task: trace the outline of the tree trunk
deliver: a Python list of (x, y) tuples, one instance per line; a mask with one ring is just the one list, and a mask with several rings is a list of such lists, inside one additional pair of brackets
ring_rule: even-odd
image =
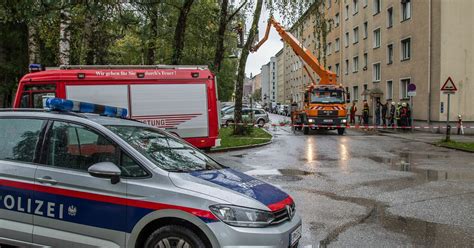
[(28, 25), (28, 50), (29, 64), (40, 63), (40, 58), (38, 37), (38, 33), (35, 25), (34, 25), (30, 22)]
[(180, 64), (182, 58), (182, 54), (184, 46), (185, 33), (186, 27), (187, 17), (191, 9), (194, 0), (185, 0), (185, 1), (180, 11), (177, 24), (176, 26), (174, 40), (174, 48), (172, 60), (172, 64), (176, 65)]
[(88, 15), (85, 21), (85, 26), (84, 24), (85, 32), (84, 30), (85, 46), (85, 63), (89, 65), (91, 65), (95, 64), (95, 57), (96, 53), (95, 44), (95, 38), (97, 23), (97, 18), (94, 13), (90, 10), (86, 11), (87, 15)]
[(248, 35), (247, 40), (242, 50), (241, 58), (240, 58), (237, 78), (236, 85), (236, 90), (235, 95), (236, 97), (235, 102), (234, 119), (236, 124), (234, 128), (234, 134), (239, 135), (243, 135), (243, 129), (242, 125), (237, 125), (242, 122), (242, 106), (243, 90), (243, 86), (245, 75), (245, 69), (247, 60), (250, 50), (251, 46), (252, 46), (258, 31), (258, 22), (260, 18), (262, 6), (263, 4), (263, 0), (257, 0), (257, 2), (252, 24), (250, 31)]
[(222, 0), (221, 6), (219, 27), (217, 35), (217, 41), (214, 60), (213, 66), (215, 72), (219, 72), (221, 68), (221, 63), (223, 59), (225, 51), (224, 44), (225, 34), (228, 21), (227, 22), (228, 8), (228, 0)]
[(146, 64), (150, 65), (154, 65), (156, 60), (156, 53), (155, 51), (157, 46), (156, 45), (156, 40), (158, 36), (158, 5), (159, 4), (155, 3), (151, 6), (150, 14), (149, 19), (150, 17), (150, 32), (148, 37), (147, 48)]
[(71, 17), (70, 8), (69, 4), (64, 1), (63, 1), (60, 13), (60, 29), (59, 52), (59, 63), (64, 65), (68, 65), (70, 62), (70, 44), (71, 36), (70, 31)]

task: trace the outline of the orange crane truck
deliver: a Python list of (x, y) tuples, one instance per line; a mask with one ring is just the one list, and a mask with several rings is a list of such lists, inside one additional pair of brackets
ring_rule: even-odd
[[(259, 48), (268, 38), (272, 24), (284, 42), (291, 46), (296, 55), (304, 61), (303, 67), (312, 81), (310, 85), (305, 89), (303, 98), (296, 109), (292, 114), (292, 123), (295, 129), (303, 129), (303, 134), (308, 134), (310, 129), (328, 129), (332, 130), (337, 129), (339, 135), (343, 135), (347, 124), (347, 112), (346, 103), (350, 102), (350, 97), (348, 92), (346, 92), (343, 86), (337, 82), (337, 74), (326, 69), (319, 63), (318, 59), (295, 38), (292, 34), (288, 32), (272, 17), (269, 18), (265, 35), (261, 41), (251, 48), (251, 52), (256, 52)], [(320, 78), (319, 84), (317, 84), (306, 66), (307, 64)]]

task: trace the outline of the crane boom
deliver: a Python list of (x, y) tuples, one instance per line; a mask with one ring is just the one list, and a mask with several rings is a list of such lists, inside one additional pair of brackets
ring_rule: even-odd
[(268, 21), (266, 30), (265, 35), (262, 40), (258, 42), (255, 46), (251, 48), (251, 52), (256, 52), (259, 48), (268, 38), (271, 26), (273, 25), (276, 30), (281, 37), (287, 44), (291, 46), (296, 55), (300, 57), (311, 69), (317, 73), (320, 78), (319, 85), (337, 85), (337, 75), (331, 71), (327, 70), (320, 64), (318, 60), (309, 50), (305, 48), (301, 42), (296, 39), (293, 35), (285, 30), (280, 23), (276, 21), (273, 17), (270, 17)]

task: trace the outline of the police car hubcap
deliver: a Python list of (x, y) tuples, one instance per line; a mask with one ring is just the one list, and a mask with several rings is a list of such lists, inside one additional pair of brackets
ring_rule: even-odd
[(168, 238), (161, 239), (155, 247), (156, 248), (191, 248), (191, 245), (184, 240), (180, 238), (176, 237), (166, 237)]

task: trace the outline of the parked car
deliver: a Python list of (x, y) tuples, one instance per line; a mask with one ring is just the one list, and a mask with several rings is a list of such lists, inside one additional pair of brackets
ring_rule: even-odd
[[(245, 120), (249, 120), (252, 118), (251, 114), (253, 110), (253, 117), (254, 123), (258, 125), (259, 127), (263, 127), (265, 124), (269, 122), (269, 119), (268, 114), (265, 110), (261, 109), (257, 109), (243, 108), (242, 111), (242, 118)], [(222, 116), (221, 123), (225, 125), (225, 126), (229, 126), (235, 123), (234, 118), (234, 111), (230, 111), (232, 112), (227, 112)]]

